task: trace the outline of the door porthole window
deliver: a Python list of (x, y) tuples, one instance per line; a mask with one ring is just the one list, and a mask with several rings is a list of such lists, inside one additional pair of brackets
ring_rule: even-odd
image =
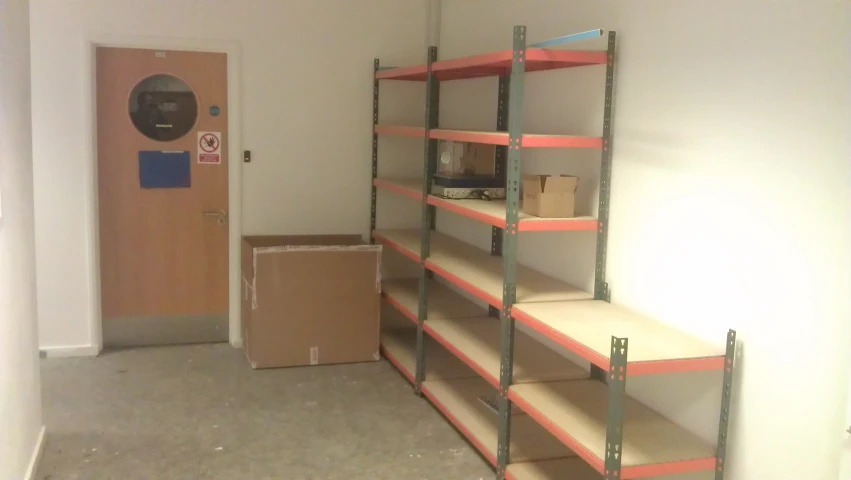
[(130, 95), (128, 108), (131, 120), (136, 129), (145, 136), (155, 141), (168, 142), (181, 138), (190, 132), (196, 123), (198, 112), (198, 104), (195, 94), (189, 85), (178, 77), (166, 74), (156, 74), (143, 79), (135, 86)]

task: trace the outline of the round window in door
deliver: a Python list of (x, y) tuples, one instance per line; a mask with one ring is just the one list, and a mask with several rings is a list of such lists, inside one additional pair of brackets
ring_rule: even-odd
[(140, 133), (153, 140), (164, 142), (176, 140), (184, 136), (191, 131), (197, 120), (198, 106), (196, 97), (190, 86), (177, 77), (166, 74), (158, 74), (146, 78), (139, 82), (130, 94), (129, 103), (129, 111), (131, 120), (136, 128)]

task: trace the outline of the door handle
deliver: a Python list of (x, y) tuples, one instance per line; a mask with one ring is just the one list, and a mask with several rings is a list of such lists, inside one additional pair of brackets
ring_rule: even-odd
[(228, 216), (226, 210), (220, 210), (218, 211), (204, 211), (203, 214), (204, 216), (217, 217), (217, 223), (220, 225), (226, 225)]

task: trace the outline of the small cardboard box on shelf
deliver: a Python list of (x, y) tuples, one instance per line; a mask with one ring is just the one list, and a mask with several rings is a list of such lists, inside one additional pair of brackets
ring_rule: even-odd
[(451, 141), (440, 141), (437, 175), (452, 177), (473, 176), (493, 176), (495, 171), (495, 157), (496, 149), (494, 145), (490, 145)]
[(242, 328), (244, 352), (253, 369), (263, 368), (379, 361), (379, 348), (381, 245), (364, 245), (359, 235), (293, 235), (289, 236), (244, 236), (242, 244)]
[(575, 193), (578, 182), (578, 177), (565, 175), (524, 175), (522, 180), (523, 194), (523, 200), (521, 210), (525, 213), (539, 217), (552, 218), (570, 218), (575, 216)]

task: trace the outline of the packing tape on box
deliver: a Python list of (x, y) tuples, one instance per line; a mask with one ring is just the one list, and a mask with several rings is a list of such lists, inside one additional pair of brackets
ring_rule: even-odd
[(381, 279), (382, 245), (290, 245), (285, 246), (257, 247), (253, 249), (253, 270), (254, 276), (250, 286), (247, 280), (243, 277), (246, 284), (246, 290), (250, 289), (252, 297), (252, 310), (257, 310), (256, 276), (257, 266), (257, 255), (267, 253), (304, 252), (308, 251), (323, 252), (377, 252), (379, 255), (376, 263), (375, 288), (377, 293), (381, 295)]
[(295, 251), (320, 251), (324, 252), (333, 251), (351, 251), (382, 252), (382, 245), (286, 245), (284, 246), (256, 247), (254, 250), (255, 254), (262, 253), (275, 253)]
[(254, 279), (250, 283), (247, 278), (243, 277), (243, 281), (244, 289), (243, 296), (244, 300), (248, 300), (250, 294), (251, 295), (252, 301), (252, 310), (256, 310), (257, 306), (256, 301), (256, 296), (254, 293), (255, 289), (254, 288)]
[(257, 308), (256, 280), (257, 274), (257, 248), (253, 249), (252, 268), (252, 275), (253, 273), (252, 281), (250, 286), (252, 298), (252, 310), (256, 310)]
[(380, 295), (382, 291), (381, 272), (381, 266), (382, 256), (380, 253), (378, 256), (378, 260), (376, 264), (376, 276), (375, 274), (376, 281), (376, 285), (375, 283), (376, 292)]

